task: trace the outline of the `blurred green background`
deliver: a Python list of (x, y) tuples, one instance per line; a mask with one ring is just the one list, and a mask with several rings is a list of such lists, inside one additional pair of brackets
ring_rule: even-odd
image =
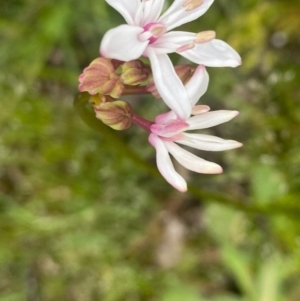
[[(177, 193), (156, 171), (154, 149), (147, 143), (147, 134), (134, 127), (119, 133), (97, 124), (95, 130), (86, 125), (73, 107), (74, 96), (77, 92), (78, 74), (97, 56), (101, 38), (107, 29), (123, 23), (123, 19), (102, 0), (77, 1), (73, 0), (1, 0), (0, 15), (0, 86), (1, 100), (0, 125), (0, 301), (98, 301), (300, 301), (300, 138), (300, 89), (300, 5), (295, 1), (272, 0), (216, 1), (203, 17), (181, 28), (189, 31), (216, 30), (218, 37), (233, 46), (243, 57), (243, 65), (237, 69), (223, 68), (207, 68), (211, 79), (208, 91), (200, 101), (214, 109), (240, 110), (240, 116), (228, 124), (210, 129), (209, 133), (245, 143), (243, 148), (221, 153), (199, 153), (203, 158), (222, 164), (225, 174), (213, 176), (183, 172), (191, 184), (188, 194)], [(162, 102), (147, 97), (131, 101), (141, 115), (150, 118), (165, 110)], [(173, 55), (174, 63), (184, 62), (177, 55)]]

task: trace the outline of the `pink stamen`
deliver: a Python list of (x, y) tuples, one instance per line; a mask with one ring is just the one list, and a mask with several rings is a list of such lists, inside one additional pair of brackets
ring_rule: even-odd
[[(147, 37), (151, 45), (153, 43), (164, 34), (165, 34), (167, 30), (164, 24), (160, 23), (155, 23), (153, 22), (148, 24), (143, 27), (145, 31), (141, 34), (140, 39), (142, 35), (142, 38)], [(146, 34), (147, 32), (147, 36)]]
[(180, 47), (176, 49), (176, 53), (177, 51), (178, 53), (186, 51), (194, 48), (195, 46), (195, 44), (193, 43), (189, 44), (187, 44)]

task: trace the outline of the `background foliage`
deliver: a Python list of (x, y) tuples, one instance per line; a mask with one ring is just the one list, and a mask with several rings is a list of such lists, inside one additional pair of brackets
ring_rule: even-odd
[[(1, 2), (0, 19), (0, 86), (2, 107), (0, 117), (0, 301), (104, 300), (103, 301), (297, 301), (300, 294), (300, 207), (299, 202), (300, 180), (300, 117), (299, 100), (300, 64), (299, 47), (300, 9), (298, 3), (280, 0), (268, 1), (216, 1), (206, 15), (181, 29), (195, 31), (215, 29), (218, 37), (230, 43), (243, 56), (243, 65), (237, 69), (223, 68), (208, 68), (211, 79), (209, 90), (201, 101), (215, 109), (238, 109), (241, 113), (238, 118), (222, 127), (216, 127), (211, 132), (225, 138), (235, 139), (244, 143), (244, 148), (224, 153), (198, 153), (205, 158), (220, 163), (226, 171), (223, 175), (211, 176), (195, 174), (186, 174), (191, 184), (188, 194), (182, 195), (174, 191), (155, 170), (155, 151), (148, 144), (146, 134), (134, 127), (125, 132), (117, 133), (97, 123), (93, 130), (84, 123), (71, 104), (77, 89), (77, 78), (83, 68), (97, 57), (100, 40), (106, 30), (123, 22), (121, 17), (101, 0), (78, 1), (72, 0), (11, 0)], [(130, 100), (138, 112), (149, 118), (164, 110), (163, 103), (149, 98)], [(174, 63), (179, 62), (179, 56), (173, 55)]]

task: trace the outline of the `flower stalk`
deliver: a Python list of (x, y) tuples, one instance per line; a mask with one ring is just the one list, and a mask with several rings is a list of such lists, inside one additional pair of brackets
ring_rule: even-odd
[[(79, 90), (90, 94), (89, 103), (93, 106), (96, 117), (106, 125), (116, 130), (123, 130), (129, 128), (133, 123), (149, 133), (149, 142), (155, 148), (157, 167), (161, 174), (173, 187), (182, 192), (187, 191), (187, 184), (185, 180), (174, 168), (170, 155), (184, 167), (197, 173), (215, 174), (223, 171), (220, 165), (205, 160), (184, 149), (181, 145), (207, 151), (221, 151), (241, 147), (241, 143), (191, 131), (204, 129), (219, 125), (232, 119), (238, 115), (238, 111), (221, 110), (211, 112), (209, 106), (197, 103), (207, 90), (209, 79), (205, 66), (214, 67), (235, 67), (241, 64), (241, 59), (237, 52), (226, 43), (216, 38), (216, 33), (211, 30), (195, 33), (172, 30), (180, 25), (194, 20), (203, 15), (212, 4), (214, 0), (175, 0), (169, 8), (163, 13), (164, 0), (105, 0), (108, 4), (117, 10), (124, 18), (126, 23), (110, 30), (105, 34), (100, 46), (100, 57), (92, 61), (79, 77)], [(121, 100), (121, 96), (136, 95), (145, 95), (150, 93), (156, 98), (161, 99), (171, 111), (158, 115), (152, 122), (135, 113), (129, 103)], [(169, 53), (177, 53), (193, 63), (174, 67), (169, 57)], [(148, 57), (150, 65), (141, 60), (141, 56)]]
[(143, 129), (148, 132), (151, 133), (151, 126), (155, 123), (153, 122), (143, 118), (140, 116), (136, 114), (133, 114), (132, 117), (132, 122), (135, 123), (135, 124)]

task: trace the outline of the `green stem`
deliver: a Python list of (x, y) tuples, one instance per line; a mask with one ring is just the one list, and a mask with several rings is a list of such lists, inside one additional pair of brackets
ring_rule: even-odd
[[(131, 160), (142, 169), (153, 176), (161, 178), (160, 174), (156, 168), (147, 162), (139, 155), (129, 147), (123, 139), (119, 136), (117, 132), (106, 126), (99, 120), (95, 118), (95, 114), (88, 102), (90, 96), (86, 93), (80, 93), (74, 100), (74, 107), (86, 124), (97, 132), (101, 133), (107, 144), (121, 149), (124, 155)], [(261, 214), (284, 215), (298, 220), (300, 215), (300, 206), (283, 206), (280, 199), (276, 200), (270, 205), (258, 205), (251, 203), (247, 203), (240, 200), (236, 199), (231, 196), (203, 190), (193, 185), (189, 185), (189, 193), (195, 197), (200, 201), (213, 202), (239, 210), (249, 214)]]

